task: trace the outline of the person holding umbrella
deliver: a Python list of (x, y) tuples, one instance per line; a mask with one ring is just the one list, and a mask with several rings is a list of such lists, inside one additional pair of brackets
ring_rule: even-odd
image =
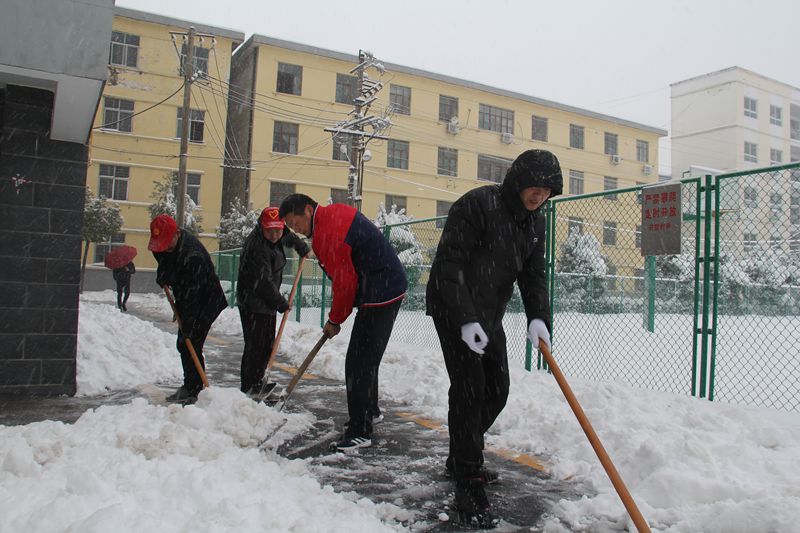
[(177, 348), (180, 354), (184, 376), (183, 385), (173, 394), (167, 397), (168, 401), (187, 403), (194, 401), (203, 386), (203, 379), (194, 363), (190, 349), (186, 341), (187, 337), (195, 351), (201, 367), (205, 368), (202, 350), (209, 330), (215, 319), (228, 304), (209, 254), (197, 238), (189, 232), (178, 228), (175, 219), (163, 213), (151, 220), (149, 248), (158, 263), (156, 282), (163, 287), (170, 287), (174, 296), (177, 317), (180, 326), (177, 341)]
[(290, 231), (284, 231), (285, 226), (277, 207), (266, 207), (261, 213), (258, 223), (245, 240), (240, 259), (237, 287), (237, 302), (239, 309), (244, 339), (244, 349), (241, 362), (241, 391), (250, 394), (262, 393), (264, 375), (275, 338), (276, 314), (289, 311), (290, 304), (280, 292), (283, 273), (286, 262), (285, 246), (291, 246), (300, 257), (308, 256), (310, 250), (307, 244)]
[(117, 295), (117, 307), (122, 311), (127, 311), (127, 302), (130, 292), (130, 287), (131, 275), (136, 272), (135, 266), (132, 260), (137, 254), (137, 250), (134, 246), (124, 245), (112, 249), (106, 255), (104, 259), (104, 263), (106, 267), (112, 269), (112, 274), (113, 278), (116, 283)]

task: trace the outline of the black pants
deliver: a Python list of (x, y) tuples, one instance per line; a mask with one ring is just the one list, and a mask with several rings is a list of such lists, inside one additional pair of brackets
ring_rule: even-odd
[[(129, 297), (130, 291), (130, 281), (123, 284), (117, 283), (117, 307), (120, 308), (127, 303)], [(124, 298), (122, 297), (124, 293)]]
[(509, 393), (509, 377), (505, 335), (502, 328), (488, 332), (489, 341), (483, 356), (471, 351), (461, 338), (460, 328), (434, 317), (434, 322), (440, 341), (450, 381), (448, 419), (450, 443), (448, 462), (452, 467), (456, 477), (469, 477), (476, 474), (483, 464), (483, 436), (504, 408)]
[(246, 392), (262, 380), (268, 363), (268, 358), (273, 346), (275, 337), (276, 315), (248, 312), (240, 307), (239, 309), (244, 339), (244, 349), (241, 361), (241, 391)]
[(378, 369), (390, 337), (402, 300), (384, 306), (359, 308), (356, 314), (346, 356), (345, 369), (349, 422), (347, 434), (352, 437), (370, 437), (372, 433), (372, 416), (378, 415)]
[[(183, 332), (179, 329), (177, 341), (177, 348), (180, 354), (184, 377), (184, 382), (183, 386), (191, 392), (199, 392), (203, 387), (202, 380), (187, 346)], [(199, 361), (205, 371), (205, 365), (203, 353), (203, 348), (206, 338), (214, 319), (202, 318), (198, 318), (189, 331), (192, 331), (190, 339)]]

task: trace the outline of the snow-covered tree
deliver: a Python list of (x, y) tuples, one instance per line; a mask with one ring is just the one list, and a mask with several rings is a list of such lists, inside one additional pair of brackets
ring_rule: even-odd
[(656, 297), (662, 312), (685, 312), (693, 309), (694, 273), (695, 266), (693, 255), (685, 254), (672, 254), (656, 257)]
[(593, 309), (593, 305), (599, 301), (605, 292), (605, 285), (604, 280), (608, 270), (605, 260), (600, 252), (600, 244), (596, 237), (590, 233), (583, 233), (577, 228), (573, 228), (565, 242), (561, 247), (561, 256), (558, 266), (560, 284), (563, 289), (559, 297), (564, 300), (562, 304), (577, 310), (586, 311)]
[[(178, 178), (176, 173), (166, 175), (159, 181), (154, 181), (154, 186), (153, 191), (150, 196), (154, 201), (149, 207), (149, 212), (152, 219), (161, 214), (166, 214), (174, 218), (176, 217), (176, 203), (175, 192), (177, 189)], [(197, 206), (188, 194), (185, 197), (185, 210), (184, 223), (181, 227), (186, 229), (196, 235), (203, 231), (201, 224), (202, 220), (201, 215), (195, 213)]]
[(217, 235), (219, 239), (219, 246), (220, 250), (228, 250), (242, 247), (246, 238), (256, 225), (260, 214), (258, 210), (250, 210), (243, 204), (239, 198), (235, 198), (231, 204), (230, 209), (220, 220), (220, 224), (217, 228)]
[(414, 291), (422, 274), (423, 257), (422, 252), (422, 246), (408, 223), (412, 221), (413, 217), (406, 214), (404, 209), (397, 210), (396, 206), (392, 205), (389, 212), (381, 202), (378, 207), (378, 212), (374, 223), (380, 228), (390, 226), (388, 236), (390, 242), (397, 253), (401, 263), (404, 267), (409, 285), (409, 296), (407, 305), (416, 306), (419, 302), (414, 301), (419, 295)]
[(96, 243), (108, 241), (113, 236), (118, 233), (124, 222), (117, 205), (109, 203), (105, 197), (94, 197), (91, 190), (87, 187), (86, 194), (84, 216), (84, 225), (82, 231), (82, 237), (84, 241), (84, 250), (81, 269), (81, 276), (80, 291), (82, 292), (89, 247), (90, 243)]

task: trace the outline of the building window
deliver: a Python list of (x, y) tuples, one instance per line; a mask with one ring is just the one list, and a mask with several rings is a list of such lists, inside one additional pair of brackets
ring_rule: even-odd
[(332, 153), (333, 160), (342, 161), (349, 161), (349, 156), (352, 152), (353, 146), (353, 137), (349, 135), (337, 135), (333, 137), (333, 155)]
[[(190, 111), (189, 140), (193, 142), (203, 142), (204, 134), (204, 121), (205, 111), (201, 110), (191, 109)], [(177, 130), (176, 137), (181, 137), (182, 125), (183, 109), (178, 107), (177, 112)]]
[(130, 100), (118, 99), (119, 98), (104, 97), (104, 111), (102, 129), (113, 130), (123, 132), (132, 132), (132, 118), (134, 110), (134, 102)]
[(744, 161), (749, 162), (758, 162), (757, 149), (757, 144), (745, 141), (744, 146)]
[(792, 191), (790, 198), (790, 223), (794, 225), (800, 225), (800, 191)]
[[(199, 205), (199, 198), (201, 174), (197, 173), (187, 173), (186, 178), (187, 181), (186, 186), (186, 193), (195, 205)], [(178, 190), (178, 172), (173, 173), (174, 178), (173, 183), (173, 195), (177, 198)]]
[(396, 206), (396, 212), (400, 212), (401, 209), (407, 209), (407, 197), (405, 196), (386, 194), (385, 197), (385, 203), (384, 205), (387, 210), (391, 210), (392, 206)]
[(502, 133), (514, 133), (514, 111), (508, 110), (484, 104), (479, 104), (479, 129), (494, 131)]
[(352, 105), (355, 99), (358, 95), (358, 78), (354, 76), (337, 73), (336, 82), (336, 87), (335, 102)]
[(604, 221), (603, 226), (603, 244), (612, 246), (616, 245), (617, 239), (617, 223), (610, 221)]
[(136, 68), (138, 61), (139, 36), (116, 31), (112, 31), (111, 45), (109, 57), (109, 64), (116, 65)]
[[(203, 73), (204, 74), (208, 74), (209, 49), (197, 46), (193, 46), (194, 52), (192, 64), (193, 66), (193, 74)], [(186, 60), (187, 45), (184, 43), (181, 50), (181, 66), (184, 64)], [(179, 73), (183, 74), (182, 66)]]
[(757, 118), (757, 100), (753, 98), (749, 97), (744, 97), (744, 116), (746, 117)]
[(640, 249), (642, 245), (642, 226), (640, 225), (636, 225), (635, 234), (635, 247), (639, 249)]
[(607, 155), (618, 155), (618, 135), (613, 133), (605, 132), (604, 139), (604, 153)]
[(276, 92), (297, 95), (301, 95), (302, 83), (302, 77), (303, 67), (298, 65), (279, 63), (278, 67), (276, 88)]
[(438, 157), (437, 172), (439, 175), (452, 176), (457, 176), (457, 167), (458, 151), (455, 149), (440, 147), (438, 149)]
[(570, 148), (584, 149), (584, 128), (585, 127), (573, 124), (570, 124)]
[(578, 233), (583, 233), (583, 222), (584, 224), (583, 218), (577, 217), (568, 217), (568, 234), (572, 234), (573, 232)]
[(778, 165), (782, 164), (783, 154), (782, 150), (776, 149), (770, 149), (770, 165)]
[(758, 208), (758, 192), (756, 188), (752, 186), (746, 186), (744, 189), (744, 206), (748, 208)]
[(569, 173), (569, 194), (574, 195), (583, 194), (584, 190), (584, 174), (582, 171), (570, 170)]
[(298, 148), (298, 135), (299, 125), (297, 124), (275, 121), (274, 125), (273, 146), (272, 152), (276, 152), (292, 154), (297, 154)]
[(491, 181), (498, 183), (502, 182), (508, 169), (509, 169), (513, 161), (508, 159), (486, 155), (478, 154), (478, 163), (477, 176), (479, 180)]
[(770, 123), (778, 126), (782, 126), (782, 108), (774, 105), (770, 105)]
[(453, 118), (458, 116), (458, 98), (442, 95), (439, 96), (439, 120), (444, 121), (449, 121)]
[[(618, 188), (618, 178), (614, 177), (604, 176), (604, 190), (607, 191), (614, 190)], [(613, 193), (603, 196), (608, 200), (614, 201), (618, 200), (618, 194)]]
[(101, 263), (104, 261), (105, 257), (111, 249), (118, 247), (125, 244), (125, 234), (119, 233), (112, 236), (109, 240), (102, 243), (97, 243), (95, 247), (94, 260), (95, 263)]
[[(453, 202), (449, 202), (445, 201), (437, 200), (436, 205), (436, 217), (444, 217), (448, 215)], [(440, 229), (444, 227), (447, 218), (443, 218), (436, 220), (436, 227)]]
[(638, 162), (649, 163), (649, 142), (641, 140), (636, 140), (637, 160)]
[(390, 86), (390, 103), (393, 110), (399, 114), (410, 115), (411, 97), (411, 89), (412, 88), (398, 85), (392, 84)]
[(534, 116), (532, 118), (532, 139), (538, 141), (547, 142), (548, 138), (548, 119), (544, 117)]
[(617, 267), (607, 262), (607, 290), (612, 291), (617, 290), (617, 279), (616, 277), (617, 271)]
[(790, 138), (793, 140), (800, 140), (800, 106), (795, 105), (791, 103), (790, 110)]
[(387, 144), (388, 148), (387, 155), (387, 167), (391, 168), (408, 169), (409, 161), (409, 142), (405, 141), (389, 140)]
[(284, 199), (290, 195), (295, 193), (295, 184), (291, 183), (275, 182), (270, 182), (270, 206), (280, 206)]
[(126, 166), (121, 166), (101, 164), (99, 170), (99, 196), (115, 200), (125, 201), (128, 199), (127, 195), (129, 175), (130, 168)]
[(348, 194), (347, 189), (331, 188), (330, 191), (330, 204), (336, 203), (343, 204), (348, 204), (349, 202)]

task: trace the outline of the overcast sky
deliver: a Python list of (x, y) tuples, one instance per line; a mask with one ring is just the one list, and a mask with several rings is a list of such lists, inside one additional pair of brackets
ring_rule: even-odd
[[(383, 61), (445, 74), (575, 106), (669, 130), (671, 83), (736, 65), (800, 88), (800, 48), (797, 44), (800, 0), (658, 0), (548, 0), (404, 0), (396, 2), (340, 0), (290, 0), (286, 2), (255, 0), (116, 0), (117, 5), (241, 31), (248, 37), (254, 33), (353, 54), (364, 48)], [(668, 143), (661, 143), (661, 173), (669, 171)]]

